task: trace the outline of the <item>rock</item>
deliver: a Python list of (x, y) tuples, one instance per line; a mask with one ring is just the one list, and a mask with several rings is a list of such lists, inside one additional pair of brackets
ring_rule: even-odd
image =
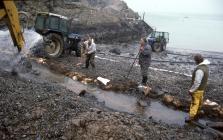
[(32, 73), (34, 75), (39, 76), (40, 74), (41, 73), (37, 70), (32, 70), (31, 74)]
[(33, 119), (40, 119), (47, 110), (43, 108), (39, 107), (35, 108), (34, 108), (32, 112), (31, 117)]
[(106, 86), (110, 81), (110, 80), (105, 78), (99, 77), (97, 77), (98, 82), (101, 84), (102, 84)]
[(25, 115), (26, 118), (30, 118), (31, 114), (27, 112)]
[(71, 120), (71, 124), (72, 124), (78, 127), (81, 125), (81, 119), (73, 119)]
[(17, 70), (14, 68), (13, 68), (11, 72), (11, 73), (13, 76), (17, 76), (18, 74)]
[(121, 54), (121, 50), (119, 48), (115, 48), (108, 51), (111, 53), (113, 53), (119, 55)]
[(216, 128), (223, 128), (223, 122), (207, 122), (207, 124), (206, 125), (213, 128), (213, 127)]
[(16, 63), (16, 70), (17, 72), (26, 73), (30, 72), (32, 69), (32, 65), (30, 61), (31, 60), (27, 60), (29, 59), (25, 57), (22, 57), (18, 63), (17, 65)]
[(20, 109), (22, 106), (23, 105), (19, 102), (17, 102), (16, 104)]
[(127, 48), (128, 47), (128, 43), (122, 43), (121, 46), (124, 46), (122, 47)]
[(27, 126), (22, 126), (20, 127), (24, 130), (26, 130), (30, 128), (30, 126), (25, 125)]
[(41, 136), (39, 135), (37, 135), (36, 140), (41, 140)]
[(208, 100), (205, 100), (203, 104), (205, 105), (214, 106), (218, 106), (218, 103), (214, 102), (211, 101), (207, 99)]
[(137, 105), (144, 107), (148, 106), (147, 102), (145, 101), (140, 100), (136, 102), (139, 104)]
[(73, 76), (72, 78), (75, 82), (76, 81), (78, 80), (77, 76)]
[(176, 108), (180, 108), (182, 105), (180, 101), (181, 100), (175, 99), (174, 98), (173, 104)]
[(135, 54), (133, 53), (129, 53), (129, 56), (135, 56)]
[(223, 117), (223, 111), (220, 111), (219, 113), (221, 117), (222, 119)]
[(152, 88), (151, 88), (148, 86), (146, 86), (144, 90), (144, 92), (145, 96), (146, 96), (151, 93)]
[(120, 112), (115, 112), (115, 115), (118, 116), (120, 115)]
[(81, 83), (85, 85), (89, 84), (85, 81), (83, 80), (82, 80)]
[(81, 96), (84, 96), (86, 94), (86, 90), (81, 90), (79, 94), (77, 95)]
[(150, 95), (150, 93), (152, 89), (148, 86), (139, 85), (138, 88), (139, 90), (145, 94), (146, 97), (149, 93)]
[(165, 92), (160, 88), (162, 87), (156, 86), (157, 87), (153, 88), (151, 92), (159, 96), (163, 95)]
[(95, 113), (100, 114), (102, 111), (100, 109), (96, 108), (90, 108), (91, 113), (92, 112), (97, 112)]
[(170, 95), (164, 95), (163, 98), (163, 102), (167, 104), (171, 104), (174, 100), (174, 97)]
[(171, 63), (169, 64), (173, 66), (175, 64), (173, 62), (169, 62)]

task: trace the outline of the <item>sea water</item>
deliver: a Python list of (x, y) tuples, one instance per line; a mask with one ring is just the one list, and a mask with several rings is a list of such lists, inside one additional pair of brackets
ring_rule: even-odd
[(201, 50), (208, 51), (223, 52), (223, 15), (194, 15), (178, 14), (156, 13), (157, 14), (146, 13), (144, 19), (150, 26), (158, 31), (162, 31), (169, 32), (170, 34), (170, 41), (167, 47), (183, 49)]

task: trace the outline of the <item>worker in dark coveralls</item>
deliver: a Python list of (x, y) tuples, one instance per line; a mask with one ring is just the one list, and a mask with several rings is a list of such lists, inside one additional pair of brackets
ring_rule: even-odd
[(207, 60), (204, 60), (204, 59), (201, 54), (197, 54), (194, 56), (194, 60), (197, 65), (194, 71), (193, 72), (192, 77), (192, 81), (191, 86), (189, 90), (189, 94), (191, 95), (192, 99), (190, 107), (189, 116), (189, 118), (186, 118), (185, 122), (190, 122), (194, 120), (198, 119), (198, 113), (199, 113), (203, 103), (203, 95), (205, 90), (207, 86), (209, 74), (209, 70), (208, 65), (211, 63)]
[(145, 38), (141, 38), (140, 43), (139, 58), (139, 63), (141, 72), (142, 80), (142, 85), (147, 86), (148, 74), (148, 67), (150, 66), (151, 60), (151, 55), (152, 51), (151, 46), (147, 43), (147, 39)]

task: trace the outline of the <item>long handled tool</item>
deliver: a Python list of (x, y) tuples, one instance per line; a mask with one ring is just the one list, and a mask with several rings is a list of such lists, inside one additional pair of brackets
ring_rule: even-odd
[(223, 138), (223, 133), (220, 131), (212, 128), (208, 126), (207, 126), (195, 121), (192, 121), (191, 124), (193, 124), (201, 128), (202, 129), (207, 129), (205, 130), (212, 132), (210, 133), (214, 133), (217, 134), (222, 140)]
[(133, 67), (133, 66), (135, 63), (140, 53), (139, 51), (131, 66), (126, 77), (127, 80), (128, 78), (130, 73)]

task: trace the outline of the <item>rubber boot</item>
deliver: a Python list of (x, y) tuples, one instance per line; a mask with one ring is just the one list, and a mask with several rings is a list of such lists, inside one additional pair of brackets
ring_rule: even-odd
[(193, 117), (186, 117), (185, 120), (186, 123), (192, 123), (190, 122), (195, 121), (197, 120)]
[(147, 76), (143, 76), (142, 83), (145, 87), (147, 84), (147, 78), (148, 80)]

